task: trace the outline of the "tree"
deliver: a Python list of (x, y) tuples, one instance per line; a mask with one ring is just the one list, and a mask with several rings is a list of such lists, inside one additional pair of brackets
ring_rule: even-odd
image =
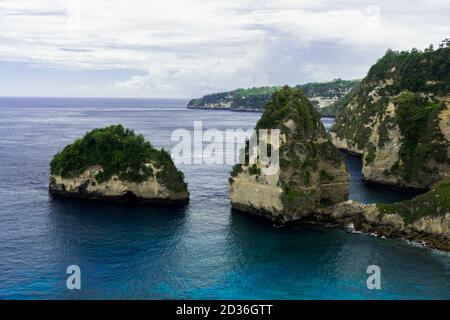
[(447, 38), (443, 40), (439, 46), (441, 48), (449, 47), (450, 45), (450, 38)]

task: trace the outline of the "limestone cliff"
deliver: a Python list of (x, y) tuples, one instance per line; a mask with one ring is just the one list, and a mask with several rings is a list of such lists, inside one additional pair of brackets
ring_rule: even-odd
[(182, 191), (172, 191), (155, 177), (158, 172), (152, 163), (144, 164), (154, 170), (155, 174), (140, 182), (134, 182), (120, 179), (116, 174), (105, 181), (97, 181), (96, 176), (103, 171), (102, 166), (93, 166), (86, 169), (86, 170), (74, 177), (63, 177), (60, 175), (50, 175), (50, 193), (68, 196), (102, 200), (108, 200), (118, 202), (162, 203), (183, 203), (187, 202), (189, 196), (186, 190)]
[(236, 165), (233, 169), (229, 182), (229, 189), (230, 197), (233, 208), (265, 216), (278, 223), (283, 223), (304, 218), (315, 212), (320, 208), (332, 205), (347, 199), (349, 187), (349, 177), (339, 151), (332, 145), (320, 120), (320, 116), (308, 99), (299, 90), (285, 87), (275, 93), (265, 107), (264, 112), (256, 127), (257, 132), (261, 129), (279, 129), (281, 134), (279, 148), (270, 152), (279, 152), (279, 170), (268, 175), (264, 170), (266, 166), (259, 161), (254, 164), (249, 163), (249, 146), (245, 147), (246, 163)]
[(450, 175), (449, 105), (450, 79), (450, 47), (443, 47), (436, 50), (428, 49), (423, 52), (416, 50), (409, 52), (398, 52), (390, 51), (371, 68), (367, 76), (362, 81), (355, 93), (337, 114), (335, 123), (330, 131), (331, 140), (336, 147), (363, 156), (363, 176), (366, 181), (407, 188), (429, 189), (439, 181), (447, 179)]
[(134, 132), (118, 125), (100, 129), (95, 129), (65, 148), (54, 157), (51, 163), (51, 172), (49, 182), (49, 189), (51, 193), (66, 196), (122, 202), (161, 203), (186, 203), (190, 197), (181, 172), (177, 170), (168, 153), (163, 150), (156, 150), (140, 135), (135, 135)]
[(450, 96), (444, 99), (439, 103), (432, 103), (415, 94), (408, 92), (403, 92), (391, 100), (385, 111), (381, 113), (375, 122), (374, 127), (365, 150), (365, 155), (363, 159), (363, 175), (365, 180), (401, 187), (407, 187), (421, 189), (429, 189), (438, 181), (450, 179), (450, 139), (449, 132)]
[(450, 182), (441, 182), (437, 187), (422, 195), (418, 196), (414, 199), (392, 204), (374, 204), (366, 205), (352, 201), (343, 202), (333, 207), (327, 208), (312, 217), (310, 221), (326, 223), (337, 223), (344, 226), (350, 226), (356, 230), (370, 233), (374, 233), (380, 236), (402, 238), (415, 241), (424, 242), (431, 247), (443, 250), (450, 251)]

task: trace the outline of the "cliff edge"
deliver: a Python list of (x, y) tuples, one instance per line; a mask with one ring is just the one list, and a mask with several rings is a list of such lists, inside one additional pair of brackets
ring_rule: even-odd
[(338, 148), (363, 157), (363, 176), (366, 181), (394, 186), (402, 188), (429, 189), (437, 183), (450, 178), (450, 137), (449, 133), (450, 99), (450, 48), (448, 44), (436, 50), (430, 48), (423, 51), (416, 50), (397, 52), (389, 50), (384, 57), (371, 67), (368, 74), (362, 81), (354, 94), (338, 113), (334, 124), (330, 131), (333, 144)]

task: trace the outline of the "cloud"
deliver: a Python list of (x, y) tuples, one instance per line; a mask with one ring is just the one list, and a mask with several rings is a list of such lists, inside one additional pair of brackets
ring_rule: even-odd
[(70, 1), (34, 0), (2, 0), (0, 4), (0, 61), (23, 62), (35, 67), (69, 70), (134, 70), (136, 75), (125, 81), (112, 80), (94, 86), (82, 84), (65, 88), (65, 92), (82, 95), (110, 95), (133, 96), (191, 96), (233, 88), (274, 84), (293, 84), (316, 80), (327, 80), (337, 77), (347, 78), (362, 77), (369, 67), (387, 48), (400, 49), (421, 48), (447, 37), (450, 26), (447, 14), (450, 10), (449, 1), (419, 0), (412, 5), (409, 1), (369, 1), (343, 0), (338, 2), (329, 0), (308, 1), (280, 0), (267, 1), (255, 0), (236, 0), (223, 2), (204, 0), (128, 0), (76, 0)]

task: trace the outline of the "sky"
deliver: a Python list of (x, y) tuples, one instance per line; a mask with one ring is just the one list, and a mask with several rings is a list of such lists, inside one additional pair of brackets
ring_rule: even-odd
[(191, 98), (210, 93), (245, 87), (273, 85), (293, 85), (316, 81), (329, 81), (336, 78), (349, 79), (363, 78), (372, 64), (384, 54), (387, 49), (408, 50), (414, 47), (424, 49), (432, 42), (436, 47), (443, 39), (450, 37), (450, 0), (398, 0), (394, 1), (328, 0), (220, 0), (0, 0), (0, 96), (115, 97), (160, 98)]

